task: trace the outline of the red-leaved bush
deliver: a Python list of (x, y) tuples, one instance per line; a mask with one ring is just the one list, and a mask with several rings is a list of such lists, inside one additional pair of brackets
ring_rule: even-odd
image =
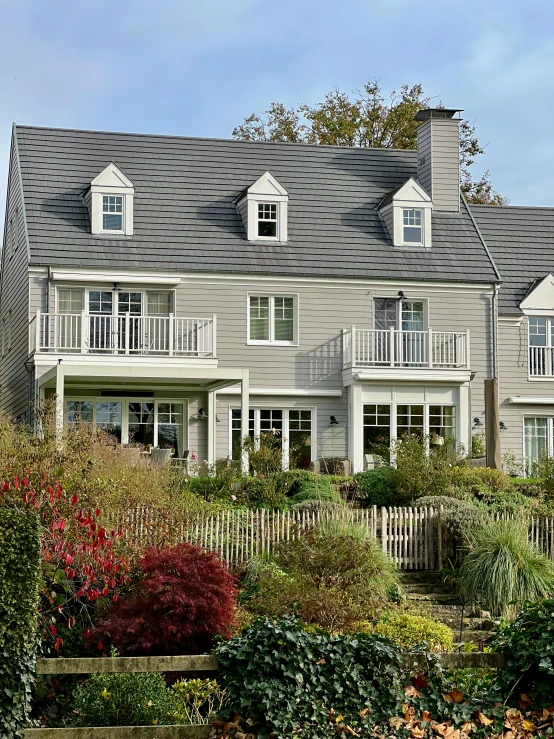
[(217, 555), (189, 543), (184, 543), (172, 548), (163, 549), (149, 548), (139, 563), (140, 576), (132, 595), (119, 601), (111, 607), (104, 619), (97, 624), (92, 635), (92, 643), (113, 644), (122, 655), (168, 655), (201, 653), (209, 649), (215, 636), (230, 637), (235, 614), (236, 594), (235, 579)]

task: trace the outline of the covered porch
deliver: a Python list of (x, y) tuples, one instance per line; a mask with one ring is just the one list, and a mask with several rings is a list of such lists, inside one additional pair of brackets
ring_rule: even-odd
[[(43, 363), (35, 356), (35, 394), (40, 400), (55, 394), (56, 430), (61, 444), (63, 431), (67, 424), (79, 420), (93, 423), (110, 431), (124, 444), (138, 444), (155, 447), (173, 447), (175, 457), (183, 457), (195, 450), (210, 466), (216, 461), (216, 391), (239, 385), (241, 413), (241, 436), (248, 436), (249, 402), (249, 371), (245, 369), (188, 366), (168, 358), (163, 363), (145, 362), (115, 365), (104, 361), (84, 362), (69, 357), (59, 358), (55, 365)], [(247, 471), (248, 461), (245, 457), (242, 461), (243, 469)]]

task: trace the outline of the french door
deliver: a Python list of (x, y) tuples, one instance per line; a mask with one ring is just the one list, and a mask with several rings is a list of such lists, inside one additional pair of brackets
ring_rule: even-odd
[[(420, 301), (403, 300), (387, 298), (375, 298), (374, 305), (375, 347), (374, 352), (376, 362), (388, 364), (393, 360), (397, 363), (416, 366), (426, 362), (426, 345), (427, 335), (425, 328), (424, 303)], [(391, 345), (390, 328), (396, 331)]]

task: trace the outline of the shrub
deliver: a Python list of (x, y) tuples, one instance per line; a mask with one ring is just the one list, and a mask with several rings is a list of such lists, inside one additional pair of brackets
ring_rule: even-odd
[(483, 433), (472, 434), (471, 445), (471, 457), (474, 458), (482, 457), (486, 455), (486, 448), (485, 441)]
[(86, 727), (165, 725), (172, 724), (170, 713), (176, 709), (176, 702), (173, 695), (168, 689), (162, 675), (157, 673), (117, 673), (92, 675), (89, 680), (77, 687), (73, 695), (73, 707), (76, 714), (74, 725)]
[(139, 564), (140, 577), (132, 595), (115, 603), (93, 631), (93, 638), (111, 642), (121, 653), (137, 655), (198, 653), (209, 649), (215, 636), (220, 635), (226, 638), (230, 636), (234, 617), (236, 592), (234, 579), (217, 555), (185, 542), (171, 549), (150, 548)]
[(216, 651), (230, 707), (253, 723), (254, 730), (260, 728), (280, 739), (299, 736), (309, 739), (320, 739), (325, 736), (343, 736), (344, 727), (349, 726), (349, 734), (370, 736), (372, 722), (398, 715), (404, 698), (399, 649), (379, 635), (333, 636), (324, 633), (304, 631), (294, 617), (288, 617), (279, 622), (271, 620), (260, 621), (244, 634), (218, 646)]
[(298, 503), (294, 503), (291, 507), (291, 510), (300, 512), (315, 513), (319, 512), (328, 514), (344, 512), (345, 506), (344, 502), (339, 503), (337, 502), (318, 500), (306, 500)]
[(377, 633), (388, 638), (393, 642), (404, 649), (409, 649), (420, 646), (431, 652), (451, 651), (453, 644), (453, 634), (451, 629), (442, 623), (430, 618), (406, 613), (394, 612), (385, 615), (375, 624), (374, 629)]
[(533, 543), (528, 540), (527, 524), (516, 520), (491, 521), (485, 526), (478, 527), (470, 534), (466, 534), (469, 550), (462, 563), (459, 576), (459, 587), (462, 598), (467, 601), (481, 601), (495, 614), (505, 616), (514, 613), (513, 603), (520, 601), (533, 601), (547, 597), (554, 592), (554, 563), (539, 551)]
[(280, 544), (276, 556), (277, 569), (273, 568), (264, 570), (259, 574), (260, 595), (253, 599), (252, 608), (263, 615), (281, 616), (287, 613), (297, 613), (305, 623), (315, 624), (334, 631), (349, 631), (355, 629), (355, 622), (376, 617), (387, 601), (389, 591), (398, 585), (398, 573), (394, 564), (374, 539), (368, 536), (353, 536), (352, 532), (329, 535), (323, 531), (313, 530), (305, 536)]
[(171, 712), (171, 717), (177, 724), (187, 724), (200, 725), (210, 723), (216, 713), (220, 711), (226, 699), (225, 691), (222, 691), (217, 682), (214, 680), (198, 679), (181, 680), (174, 683), (172, 689), (174, 693), (176, 705)]
[(509, 704), (518, 705), (521, 694), (525, 694), (542, 706), (549, 706), (554, 700), (554, 598), (537, 603), (525, 603), (517, 618), (511, 623), (505, 622), (500, 625), (491, 643), (491, 649), (504, 653), (505, 663), (497, 672), (494, 686)]
[(328, 479), (324, 476), (312, 473), (309, 478), (301, 478), (298, 484), (298, 492), (289, 499), (293, 505), (299, 503), (309, 500), (315, 500), (338, 503), (343, 503), (343, 500), (339, 493), (334, 489)]
[(354, 479), (358, 488), (360, 498), (365, 506), (391, 506), (398, 502), (398, 491), (397, 487), (398, 479), (396, 471), (390, 467), (383, 467), (355, 474)]
[(38, 613), (40, 574), (40, 527), (38, 518), (33, 512), (2, 507), (0, 511), (0, 686), (0, 736), (10, 739), (22, 736), (29, 714), (37, 640), (36, 628)]

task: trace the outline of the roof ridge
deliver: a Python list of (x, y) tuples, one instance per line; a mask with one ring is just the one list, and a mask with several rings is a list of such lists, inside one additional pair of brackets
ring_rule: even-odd
[(166, 139), (200, 141), (238, 144), (301, 147), (315, 149), (352, 150), (356, 151), (385, 152), (408, 152), (412, 155), (417, 155), (417, 149), (412, 149), (389, 147), (369, 147), (322, 144), (314, 144), (303, 142), (261, 141), (218, 137), (192, 136), (169, 134), (147, 133), (91, 129), (68, 128), (19, 124), (14, 122), (13, 126), (16, 132), (23, 129), (29, 130), (92, 134)]

